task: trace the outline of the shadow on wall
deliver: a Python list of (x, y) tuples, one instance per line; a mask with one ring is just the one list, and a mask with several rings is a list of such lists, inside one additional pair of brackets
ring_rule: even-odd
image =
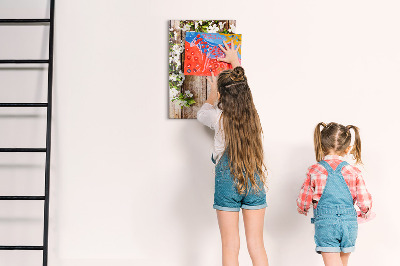
[(186, 147), (186, 153), (183, 159), (182, 165), (185, 169), (186, 176), (181, 183), (179, 192), (176, 196), (174, 214), (179, 223), (179, 227), (183, 236), (184, 242), (181, 246), (185, 248), (180, 251), (183, 263), (182, 265), (203, 266), (202, 259), (204, 256), (201, 251), (205, 248), (204, 244), (211, 232), (211, 229), (217, 226), (215, 214), (212, 208), (214, 187), (214, 176), (213, 169), (214, 165), (211, 160), (210, 146), (204, 146), (204, 141), (196, 141), (192, 136), (198, 136), (199, 132), (206, 133), (210, 143), (213, 143), (213, 138), (214, 132), (196, 121), (195, 124), (191, 123), (187, 123), (185, 128), (178, 137), (181, 141), (183, 146)]
[[(274, 154), (277, 159), (271, 159), (272, 168), (281, 169), (279, 173), (274, 172), (273, 170), (268, 182), (269, 190), (267, 194), (267, 200), (269, 205), (267, 209), (265, 227), (266, 239), (273, 240), (273, 245), (269, 245), (268, 241), (266, 241), (266, 246), (285, 247), (286, 250), (291, 250), (292, 256), (288, 257), (286, 253), (279, 250), (271, 250), (270, 253), (272, 255), (271, 259), (278, 265), (286, 265), (294, 258), (304, 257), (298, 245), (305, 245), (312, 244), (313, 238), (313, 228), (310, 223), (310, 214), (306, 217), (298, 214), (296, 202), (301, 186), (304, 181), (306, 171), (312, 162), (312, 158), (304, 158), (305, 153), (312, 155), (311, 147), (303, 146), (294, 147), (292, 145), (290, 149), (281, 148), (280, 151), (292, 151), (291, 153), (279, 154), (279, 152)], [(310, 252), (313, 252), (313, 246), (310, 246)]]

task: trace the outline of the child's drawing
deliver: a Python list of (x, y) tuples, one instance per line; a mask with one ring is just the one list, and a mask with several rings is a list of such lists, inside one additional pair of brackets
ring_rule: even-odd
[[(232, 40), (236, 48), (241, 42), (241, 34), (208, 33), (190, 32), (186, 32), (184, 67), (184, 75), (211, 76), (213, 72), (216, 77), (221, 71), (232, 68), (231, 64), (216, 60), (220, 57), (224, 57), (224, 54), (218, 45), (224, 45), (223, 41), (228, 42), (230, 47), (230, 43)], [(239, 47), (239, 59), (241, 58), (240, 53), (241, 51)]]

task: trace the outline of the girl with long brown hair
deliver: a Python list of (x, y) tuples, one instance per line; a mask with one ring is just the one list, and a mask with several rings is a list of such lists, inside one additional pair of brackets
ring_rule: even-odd
[[(349, 164), (343, 157), (351, 153), (357, 163), (362, 163), (361, 156), (361, 141), (358, 127), (351, 125), (346, 126), (332, 122), (328, 124), (321, 122), (316, 127), (314, 131), (314, 146), (317, 163), (309, 167), (306, 180), (304, 182), (297, 200), (298, 212), (307, 215), (308, 209), (313, 205), (314, 218), (310, 221), (315, 224), (315, 234), (316, 252), (322, 255), (325, 265), (334, 266), (347, 266), (350, 253), (354, 251), (358, 230), (357, 213), (354, 207), (356, 202), (360, 210), (360, 216), (366, 219), (371, 215), (372, 199), (370, 194), (367, 190), (360, 170), (355, 166)], [(352, 135), (350, 131), (354, 131), (354, 146), (350, 145)]]
[(239, 212), (242, 208), (248, 250), (254, 266), (264, 266), (269, 265), (263, 239), (263, 232), (265, 209), (267, 205), (265, 190), (266, 176), (262, 140), (262, 129), (259, 117), (253, 102), (252, 95), (243, 69), (240, 65), (238, 57), (239, 46), (235, 48), (232, 41), (229, 46), (225, 41), (223, 46), (219, 46), (225, 54), (225, 58), (219, 58), (219, 60), (232, 64), (233, 69), (221, 72), (217, 79), (213, 76), (208, 80), (211, 86), (211, 90), (206, 102), (197, 113), (197, 119), (202, 123), (215, 130), (214, 143), (214, 151), (211, 158), (215, 164), (215, 179), (214, 206), (216, 210), (222, 241), (222, 265), (227, 266), (238, 265), (239, 241)]

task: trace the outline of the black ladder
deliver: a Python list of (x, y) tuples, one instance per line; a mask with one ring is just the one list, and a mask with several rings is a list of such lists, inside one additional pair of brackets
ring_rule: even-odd
[(52, 104), (52, 91), (53, 69), (53, 50), (54, 28), (54, 5), (55, 0), (50, 0), (50, 19), (0, 19), (0, 24), (9, 24), (18, 25), (44, 23), (45, 25), (49, 25), (49, 50), (48, 59), (30, 60), (0, 60), (0, 64), (38, 64), (36, 63), (48, 64), (48, 77), (47, 98), (47, 102), (43, 103), (0, 103), (0, 107), (30, 107), (47, 108), (46, 142), (46, 148), (0, 148), (0, 152), (46, 152), (45, 173), (45, 196), (0, 196), (0, 200), (37, 200), (44, 201), (44, 213), (43, 236), (43, 246), (0, 246), (0, 250), (43, 250), (43, 266), (48, 266), (48, 234), (49, 212), (49, 196), (50, 174), (50, 162), (51, 140), (51, 126)]

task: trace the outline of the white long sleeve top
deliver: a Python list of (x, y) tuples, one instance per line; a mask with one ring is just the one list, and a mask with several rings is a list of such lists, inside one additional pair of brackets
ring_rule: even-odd
[(225, 140), (222, 121), (221, 114), (222, 114), (222, 110), (208, 103), (204, 103), (197, 113), (197, 120), (215, 131), (214, 138), (214, 143), (213, 158), (218, 162), (223, 153), (225, 149)]

